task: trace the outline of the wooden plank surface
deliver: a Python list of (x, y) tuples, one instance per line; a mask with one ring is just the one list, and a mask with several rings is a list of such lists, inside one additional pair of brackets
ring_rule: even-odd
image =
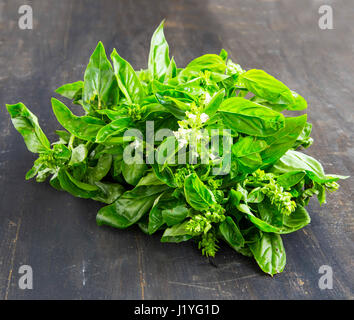
[[(27, 151), (19, 134), (14, 130), (4, 107), (5, 103), (23, 102), (39, 117), (41, 126), (50, 138), (54, 138), (53, 129), (59, 127), (52, 113), (50, 100), (56, 87), (65, 83), (81, 79), (90, 54), (100, 39), (110, 53), (114, 47), (137, 68), (146, 67), (150, 36), (162, 19), (166, 18), (165, 33), (178, 66), (184, 66), (193, 58), (205, 53), (217, 53), (224, 47), (234, 60), (246, 68), (262, 68), (277, 77), (304, 96), (309, 102), (309, 119), (313, 124), (314, 145), (306, 152), (319, 158), (328, 172), (353, 176), (353, 143), (354, 17), (354, 1), (222, 0), (167, 1), (65, 0), (1, 0), (0, 5), (0, 283), (0, 298), (5, 299), (301, 299), (353, 299), (353, 178), (342, 182), (340, 192), (328, 196), (328, 204), (321, 207), (314, 201), (310, 202), (311, 225), (296, 233), (284, 236), (288, 265), (283, 273), (272, 278), (261, 273), (253, 261), (234, 252), (224, 245), (215, 259), (216, 268), (203, 258), (193, 243), (175, 244), (161, 244), (158, 235), (148, 237), (135, 228), (119, 230), (96, 226), (95, 215), (100, 205), (92, 201), (77, 199), (53, 189), (46, 183), (42, 184), (23, 180), (35, 157)], [(20, 30), (18, 26), (18, 8), (26, 1), (33, 6), (34, 30)], [(334, 30), (321, 30), (318, 25), (318, 7), (329, 2), (334, 9)], [(19, 290), (19, 267), (24, 264), (31, 265), (34, 275), (34, 290)], [(318, 285), (320, 265), (332, 266), (334, 282), (332, 290), (321, 290)]]

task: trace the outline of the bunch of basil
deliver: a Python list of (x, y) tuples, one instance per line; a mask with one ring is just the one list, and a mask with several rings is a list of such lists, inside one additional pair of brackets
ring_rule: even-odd
[[(309, 224), (311, 218), (305, 208), (311, 196), (316, 195), (321, 204), (325, 202), (326, 192), (338, 189), (337, 180), (345, 177), (325, 174), (321, 164), (313, 158), (295, 150), (301, 147), (305, 148), (311, 145), (311, 125), (306, 116), (286, 117), (280, 112), (284, 110), (296, 111), (308, 108), (305, 99), (262, 70), (244, 70), (229, 59), (225, 49), (219, 54), (206, 54), (190, 62), (186, 68), (177, 68), (175, 61), (169, 55), (169, 48), (164, 36), (162, 21), (152, 38), (147, 70), (137, 71), (114, 50), (109, 61), (102, 43), (98, 45), (91, 57), (84, 76), (84, 80), (62, 86), (55, 91), (84, 109), (85, 116), (77, 116), (61, 102), (53, 98), (52, 105), (56, 117), (65, 130), (55, 132), (60, 140), (51, 144), (39, 126), (37, 118), (21, 103), (7, 106), (14, 126), (22, 135), (29, 150), (39, 155), (25, 179), (35, 178), (39, 183), (50, 177), (50, 184), (56, 189), (66, 191), (75, 196), (100, 201), (106, 204), (97, 214), (97, 224), (120, 228), (126, 228), (136, 223), (147, 235), (163, 230), (161, 242), (180, 242), (195, 238), (205, 256), (214, 256), (221, 239), (241, 254), (255, 258), (261, 269), (271, 275), (283, 271), (286, 259), (281, 235), (293, 232)], [(181, 164), (171, 161), (150, 163), (124, 162), (124, 151), (128, 146), (141, 144), (145, 156), (149, 147), (157, 158), (173, 159), (182, 146), (186, 151), (189, 142), (186, 133), (202, 129), (206, 131), (230, 129), (231, 151), (210, 155), (210, 162)], [(128, 129), (135, 129), (145, 133), (147, 121), (154, 121), (155, 131), (165, 127), (173, 130), (175, 134), (151, 145), (132, 136), (123, 136)], [(211, 170), (221, 166), (226, 157), (231, 162), (227, 175), (213, 175)], [(166, 157), (166, 145), (178, 143), (178, 147)]]

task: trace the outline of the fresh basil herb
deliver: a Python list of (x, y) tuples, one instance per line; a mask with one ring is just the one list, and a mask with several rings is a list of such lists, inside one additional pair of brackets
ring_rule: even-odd
[[(305, 208), (312, 196), (316, 196), (320, 204), (326, 203), (326, 192), (336, 191), (339, 186), (337, 181), (348, 177), (332, 174), (326, 174), (320, 162), (300, 150), (312, 145), (311, 126), (305, 114), (296, 117), (284, 116), (283, 111), (299, 111), (307, 109), (307, 102), (303, 97), (264, 71), (253, 69), (246, 71), (232, 61), (224, 49), (218, 54), (206, 54), (193, 60), (184, 68), (177, 68), (174, 58), (169, 56), (169, 47), (164, 35), (163, 21), (152, 36), (147, 68), (137, 71), (114, 50), (108, 59), (103, 45), (100, 41), (90, 59), (82, 81), (66, 84), (58, 88), (55, 92), (81, 106), (84, 116), (77, 116), (59, 100), (52, 98), (52, 105), (55, 116), (65, 130), (56, 130), (59, 140), (51, 144), (40, 127), (37, 119), (23, 103), (6, 106), (15, 129), (21, 134), (29, 151), (39, 155), (26, 175), (26, 179), (35, 178), (39, 183), (49, 179), (50, 185), (60, 191), (65, 191), (76, 197), (95, 200), (107, 204), (97, 213), (97, 224), (126, 229), (136, 223), (145, 234), (161, 233), (161, 242), (180, 242), (195, 239), (204, 255), (214, 257), (222, 240), (236, 251), (255, 260), (264, 272), (273, 275), (284, 270), (286, 257), (281, 235), (297, 231), (310, 223), (311, 219)], [(172, 134), (164, 134), (153, 140), (148, 132), (153, 126), (155, 130), (170, 129)], [(125, 161), (126, 149), (134, 156), (141, 155), (135, 160)], [(193, 161), (180, 162), (179, 156)], [(138, 139), (133, 132), (141, 133)]]

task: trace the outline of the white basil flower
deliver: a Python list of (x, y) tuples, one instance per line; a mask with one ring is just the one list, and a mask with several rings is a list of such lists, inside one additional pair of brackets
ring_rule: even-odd
[(201, 122), (204, 123), (209, 120), (209, 116), (205, 113), (202, 113), (200, 116)]

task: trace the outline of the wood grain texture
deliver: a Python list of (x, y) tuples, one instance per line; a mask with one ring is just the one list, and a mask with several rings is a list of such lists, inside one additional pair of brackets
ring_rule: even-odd
[[(353, 230), (353, 178), (343, 181), (339, 192), (328, 197), (328, 204), (321, 207), (314, 201), (310, 202), (311, 225), (294, 234), (283, 236), (287, 255), (287, 265), (283, 273), (272, 278), (261, 273), (253, 261), (234, 252), (224, 245), (215, 259), (217, 269), (201, 256), (194, 243), (176, 244), (161, 244), (158, 235), (150, 237), (144, 235), (136, 228), (117, 230), (96, 226), (95, 215), (100, 205), (92, 201), (77, 199), (53, 189), (46, 183), (25, 182), (24, 176), (35, 157), (27, 151), (19, 134), (14, 130), (4, 107), (5, 103), (23, 102), (39, 117), (41, 126), (50, 138), (54, 139), (53, 128), (59, 128), (50, 106), (50, 98), (57, 87), (65, 83), (82, 79), (90, 54), (100, 39), (110, 53), (114, 47), (137, 68), (146, 67), (150, 38), (153, 31), (162, 19), (166, 18), (165, 33), (178, 66), (184, 66), (193, 58), (205, 53), (218, 53), (223, 46), (233, 58), (245, 68), (262, 68), (280, 79), (304, 96), (309, 102), (309, 119), (313, 124), (314, 145), (306, 152), (319, 158), (328, 172), (353, 176), (354, 160), (353, 132), (354, 30), (354, 2), (345, 0), (330, 1), (334, 11), (334, 30), (321, 31), (318, 26), (318, 8), (329, 1), (247, 0), (138, 1), (40, 0), (29, 1), (33, 8), (34, 30), (18, 30), (18, 9), (24, 0), (1, 0), (0, 6), (0, 294), (3, 299), (353, 299)], [(34, 290), (20, 290), (18, 286), (18, 268), (24, 264), (32, 265), (34, 275)], [(321, 265), (331, 265), (334, 273), (333, 290), (319, 290), (318, 283), (320, 276), (318, 270)]]

